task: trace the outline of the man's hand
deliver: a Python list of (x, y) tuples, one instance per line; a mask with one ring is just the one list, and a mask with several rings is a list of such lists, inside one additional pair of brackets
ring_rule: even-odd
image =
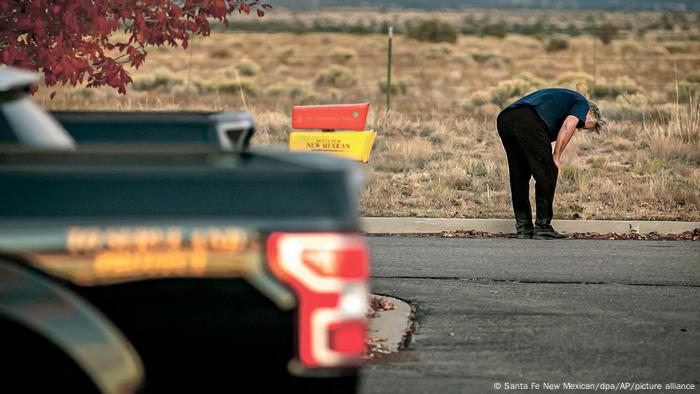
[(568, 115), (563, 123), (558, 135), (556, 142), (555, 148), (553, 154), (553, 158), (559, 176), (561, 172), (560, 163), (560, 157), (573, 135), (576, 130), (576, 126), (580, 120), (578, 118), (572, 115)]

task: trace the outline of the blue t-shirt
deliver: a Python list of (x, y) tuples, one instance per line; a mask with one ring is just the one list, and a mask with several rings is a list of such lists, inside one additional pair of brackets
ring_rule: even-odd
[(579, 121), (576, 127), (580, 128), (584, 126), (589, 108), (588, 100), (578, 92), (572, 90), (560, 88), (549, 88), (536, 91), (516, 101), (505, 109), (523, 106), (529, 106), (535, 109), (548, 128), (550, 139), (555, 142), (559, 131), (564, 121), (569, 114), (577, 117)]

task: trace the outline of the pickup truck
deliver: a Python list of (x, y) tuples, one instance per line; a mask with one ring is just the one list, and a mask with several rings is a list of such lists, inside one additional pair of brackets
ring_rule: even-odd
[(52, 116), (43, 111), (26, 96), (27, 86), (38, 81), (33, 74), (10, 68), (0, 69), (0, 266), (0, 344), (3, 372), (0, 390), (122, 393), (127, 392), (355, 392), (365, 349), (369, 263), (367, 246), (360, 234), (355, 200), (364, 175), (353, 162), (318, 154), (255, 149), (227, 151), (207, 145), (105, 145), (82, 148)]
[(190, 111), (168, 112), (126, 111), (54, 111), (50, 114), (60, 123), (77, 144), (85, 146), (96, 144), (167, 144), (171, 145), (184, 144), (195, 146), (212, 146), (229, 151), (244, 151), (249, 148), (251, 139), (255, 132), (255, 125), (252, 116), (245, 112), (194, 112)]

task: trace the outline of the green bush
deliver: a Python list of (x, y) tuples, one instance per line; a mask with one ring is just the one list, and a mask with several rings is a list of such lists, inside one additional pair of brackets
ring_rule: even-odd
[(437, 43), (442, 42), (454, 43), (457, 41), (458, 33), (457, 29), (449, 23), (438, 19), (424, 21), (409, 27), (407, 33), (407, 37), (420, 41), (424, 41)]
[(264, 91), (264, 95), (266, 96), (273, 97), (279, 97), (284, 95), (287, 91), (286, 86), (282, 84), (276, 84), (268, 86)]
[(365, 26), (363, 22), (359, 22), (353, 25), (350, 25), (347, 31), (350, 35), (351, 34), (363, 35), (372, 33), (374, 31), (371, 27)]
[(569, 48), (569, 44), (568, 40), (562, 37), (557, 37), (555, 36), (550, 39), (547, 44), (545, 48), (546, 52), (556, 52), (565, 50)]
[(452, 54), (452, 50), (449, 46), (445, 44), (439, 45), (432, 45), (422, 49), (420, 52), (420, 55), (428, 59), (443, 59), (447, 57)]
[(223, 82), (219, 81), (204, 81), (195, 83), (195, 85), (203, 91), (220, 93), (225, 94), (239, 94), (242, 90), (245, 95), (256, 96), (257, 92), (255, 85), (252, 81), (241, 79), (239, 85), (238, 81), (227, 81)]
[(167, 88), (183, 83), (181, 79), (173, 75), (171, 71), (163, 68), (159, 68), (149, 75), (137, 76), (133, 81), (132, 85), (134, 90), (141, 91), (148, 91), (160, 88)]
[(618, 30), (619, 30), (617, 26), (611, 22), (606, 22), (597, 26), (595, 29), (595, 36), (601, 40), (605, 46), (610, 44), (614, 38), (616, 38), (618, 34)]
[(321, 86), (341, 88), (345, 88), (355, 86), (357, 82), (356, 78), (353, 76), (352, 71), (347, 68), (338, 65), (334, 65), (320, 72), (315, 79), (316, 86)]
[(493, 54), (482, 54), (478, 53), (472, 55), (472, 59), (476, 62), (480, 64), (486, 64), (484, 63), (495, 64), (503, 64), (504, 60), (501, 56)]
[(637, 85), (635, 81), (628, 77), (624, 76), (619, 78), (613, 83), (597, 84), (591, 88), (591, 94), (597, 98), (615, 98), (623, 94), (632, 94), (641, 93), (642, 89)]
[(700, 83), (700, 71), (692, 71), (694, 72), (690, 72), (686, 77), (686, 81), (692, 83)]
[(468, 105), (472, 107), (478, 107), (487, 103), (491, 102), (491, 96), (490, 92), (483, 90), (478, 90), (471, 94), (468, 100)]
[(170, 89), (170, 93), (174, 95), (194, 95), (202, 93), (201, 87), (194, 84), (190, 85), (182, 84), (173, 85)]
[(563, 164), (561, 170), (561, 179), (568, 182), (572, 183), (576, 183), (580, 176), (579, 170), (577, 166), (569, 164)]
[[(416, 80), (409, 76), (402, 76), (391, 80), (391, 94), (403, 95), (408, 93), (410, 89), (416, 85)], [(385, 94), (387, 91), (387, 85), (386, 80), (381, 80), (377, 82), (380, 91)]]
[(491, 103), (501, 106), (501, 107), (533, 91), (535, 88), (532, 83), (521, 79), (513, 79), (511, 80), (506, 80), (501, 82), (495, 87), (490, 90), (491, 99)]
[(501, 22), (496, 23), (487, 24), (482, 27), (480, 31), (480, 36), (484, 37), (488, 36), (492, 36), (498, 38), (505, 38), (507, 34), (506, 27), (505, 23)]
[(291, 29), (293, 33), (299, 35), (305, 34), (309, 31), (306, 25), (303, 21), (297, 19), (293, 22), (292, 27)]
[(565, 72), (558, 77), (556, 82), (557, 86), (574, 90), (580, 92), (581, 94), (588, 95), (593, 85), (593, 78), (590, 74), (583, 72)]
[(334, 50), (330, 55), (331, 60), (336, 63), (346, 63), (351, 61), (357, 57), (356, 51), (352, 49), (339, 48)]
[(622, 121), (642, 121), (651, 117), (651, 115), (647, 97), (643, 94), (639, 93), (633, 94), (623, 94), (618, 96), (614, 102), (604, 101), (599, 103), (604, 112), (605, 117), (611, 120)]
[(209, 55), (211, 58), (216, 59), (227, 59), (232, 57), (230, 56), (232, 56), (230, 51), (224, 48), (220, 48), (222, 49), (216, 49), (211, 51)]
[(690, 53), (693, 51), (686, 44), (682, 43), (671, 43), (664, 45), (664, 46), (666, 50), (667, 50), (669, 54), (683, 54)]
[(268, 86), (265, 90), (264, 94), (273, 97), (286, 96), (290, 98), (295, 99), (308, 96), (312, 93), (312, 89), (309, 84), (292, 78), (291, 78), (282, 83), (280, 83)]
[(244, 76), (249, 76), (249, 77), (257, 75), (260, 69), (259, 65), (253, 61), (248, 59), (244, 59), (235, 66), (239, 73)]
[(666, 91), (668, 100), (675, 102), (677, 98), (679, 103), (684, 104), (688, 103), (692, 98), (694, 102), (698, 102), (700, 99), (700, 83), (691, 82), (687, 81), (679, 81), (676, 89), (676, 83), (671, 83), (666, 86)]
[(530, 84), (534, 88), (543, 88), (547, 83), (546, 81), (528, 72), (523, 72), (515, 75), (510, 78), (515, 79), (522, 80)]

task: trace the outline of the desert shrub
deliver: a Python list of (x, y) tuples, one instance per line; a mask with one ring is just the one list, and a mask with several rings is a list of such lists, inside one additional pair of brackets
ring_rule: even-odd
[(311, 87), (307, 84), (303, 82), (299, 81), (295, 79), (290, 79), (286, 81), (285, 85), (287, 88), (288, 93), (291, 98), (303, 97), (310, 95), (312, 91)]
[(575, 184), (578, 180), (580, 176), (579, 169), (577, 166), (569, 164), (563, 164), (561, 170), (561, 180)]
[(420, 22), (416, 25), (408, 27), (407, 37), (420, 41), (424, 41), (438, 43), (443, 42), (454, 43), (457, 41), (458, 33), (457, 29), (449, 23), (438, 19), (433, 19)]
[(72, 89), (69, 94), (74, 97), (78, 97), (82, 99), (90, 99), (94, 97), (95, 97), (95, 91), (94, 89), (86, 88), (79, 88), (75, 89)]
[(251, 81), (245, 79), (241, 79), (239, 84), (239, 81), (201, 81), (196, 83), (197, 86), (204, 91), (209, 92), (215, 92), (225, 94), (237, 94), (242, 91), (245, 95), (256, 96), (257, 94), (257, 90), (255, 84)]
[(525, 73), (515, 78), (503, 81), (490, 89), (474, 91), (466, 100), (462, 101), (462, 106), (467, 110), (477, 109), (479, 114), (489, 117), (493, 111), (493, 107), (483, 108), (487, 105), (492, 105), (498, 109), (535, 90), (543, 84), (543, 81), (529, 74)]
[(441, 45), (432, 45), (424, 48), (420, 51), (420, 55), (428, 59), (443, 59), (447, 57), (452, 54), (452, 50), (448, 45), (443, 44)]
[(665, 45), (664, 46), (666, 50), (667, 50), (669, 54), (683, 54), (691, 52), (691, 51), (688, 47), (688, 46), (682, 43), (670, 43)]
[(655, 45), (651, 43), (647, 40), (647, 42), (642, 46), (641, 54), (649, 56), (664, 56), (668, 55), (668, 50), (664, 46), (660, 45)]
[(487, 103), (491, 102), (491, 95), (489, 91), (483, 90), (477, 90), (471, 94), (468, 100), (467, 105), (473, 107), (478, 107)]
[(227, 59), (232, 57), (230, 56), (232, 56), (230, 51), (224, 48), (218, 48), (213, 50), (209, 53), (209, 57), (215, 59)]
[(687, 75), (685, 79), (687, 82), (694, 83), (700, 83), (700, 71), (692, 71)]
[(647, 106), (649, 101), (646, 95), (639, 93), (632, 94), (624, 94), (617, 97), (616, 100), (617, 103), (623, 105), (639, 107), (643, 107)]
[(199, 87), (193, 84), (188, 85), (184, 84), (176, 84), (178, 85), (173, 85), (170, 89), (171, 94), (176, 95), (195, 95), (201, 93), (201, 91)]
[(579, 92), (584, 95), (588, 95), (593, 85), (593, 77), (589, 74), (582, 72), (565, 72), (558, 77), (556, 81), (556, 85), (560, 87), (565, 88), (571, 89)]
[(635, 55), (641, 52), (639, 44), (635, 42), (631, 41), (625, 41), (621, 43), (620, 44), (620, 52), (624, 55)]
[(483, 37), (490, 36), (498, 38), (505, 38), (507, 34), (506, 27), (505, 23), (501, 22), (493, 23), (484, 25), (480, 30), (479, 34)]
[(286, 96), (293, 99), (310, 95), (312, 91), (311, 87), (307, 83), (291, 78), (284, 82), (268, 86), (263, 93), (272, 97)]
[(565, 72), (560, 75), (557, 79), (557, 84), (564, 84), (573, 82), (577, 83), (582, 82), (587, 84), (593, 82), (593, 76), (587, 73), (583, 72)]
[(305, 34), (309, 31), (306, 25), (303, 21), (297, 19), (292, 23), (292, 27), (291, 29), (293, 33), (299, 35)]
[(517, 79), (522, 80), (527, 82), (535, 88), (539, 88), (543, 87), (548, 84), (546, 81), (528, 72), (523, 72), (515, 75), (510, 78), (513, 79)]
[[(415, 79), (409, 76), (401, 76), (396, 78), (392, 78), (391, 85), (391, 94), (397, 94), (402, 95), (407, 94), (412, 87), (416, 86), (416, 82)], [(379, 80), (378, 83), (379, 90), (383, 93), (387, 93), (387, 87), (386, 80)]]
[(255, 62), (249, 59), (243, 59), (235, 66), (238, 71), (241, 75), (250, 77), (254, 76), (258, 74), (260, 70), (260, 66)]
[(542, 48), (542, 43), (534, 37), (526, 36), (514, 35), (510, 35), (505, 38), (506, 43), (515, 47), (526, 49), (534, 50), (538, 50)]
[(323, 86), (341, 88), (345, 88), (354, 86), (357, 84), (357, 80), (350, 69), (338, 65), (334, 65), (320, 72), (315, 79), (315, 84), (318, 86)]
[(338, 63), (346, 63), (356, 58), (357, 54), (355, 50), (349, 49), (340, 48), (335, 50), (331, 52), (330, 57), (333, 62)]
[(296, 55), (296, 48), (292, 46), (287, 46), (289, 47), (282, 47), (278, 54), (281, 58), (292, 57)]
[(478, 63), (496, 67), (504, 64), (505, 63), (504, 59), (500, 56), (495, 54), (481, 53), (471, 55), (473, 60)]
[(622, 121), (640, 121), (650, 118), (649, 111), (648, 99), (644, 94), (638, 93), (632, 94), (624, 94), (620, 95), (613, 101), (603, 101), (599, 103), (604, 116), (611, 120)]
[(475, 114), (482, 119), (491, 119), (494, 121), (499, 113), (500, 113), (502, 109), (501, 106), (491, 103), (486, 103), (481, 105), (476, 108)]
[(501, 82), (495, 87), (490, 90), (491, 102), (496, 105), (503, 106), (527, 94), (534, 90), (535, 87), (529, 82), (521, 79), (513, 79), (511, 80), (506, 80)]
[(621, 76), (613, 83), (603, 83), (594, 85), (591, 90), (592, 95), (597, 98), (614, 98), (622, 94), (633, 94), (642, 92), (642, 89), (638, 86), (634, 80), (626, 76)]
[(372, 27), (370, 26), (366, 26), (363, 22), (359, 22), (349, 26), (347, 30), (348, 34), (356, 34), (360, 35), (369, 34), (373, 32), (374, 31)]
[(569, 48), (569, 43), (567, 39), (563, 37), (559, 36), (555, 36), (550, 39), (547, 44), (545, 48), (546, 52), (556, 52), (565, 50)]
[(141, 91), (148, 91), (160, 88), (168, 88), (174, 85), (181, 84), (182, 80), (173, 74), (169, 69), (163, 68), (158, 68), (152, 74), (140, 75), (135, 78), (132, 84), (134, 90)]
[(286, 87), (282, 84), (274, 84), (269, 86), (264, 89), (263, 94), (266, 96), (273, 97), (277, 97), (284, 96), (287, 91)]
[(669, 101), (674, 101), (674, 103), (677, 99), (679, 103), (685, 103), (689, 102), (692, 98), (696, 103), (700, 98), (700, 83), (691, 82), (687, 81), (679, 81), (677, 85), (674, 83), (668, 84), (666, 87), (666, 93)]
[(614, 23), (608, 21), (603, 23), (604, 24), (598, 25), (595, 29), (595, 36), (601, 40), (603, 44), (607, 46), (611, 43), (613, 39), (617, 37), (619, 29)]

